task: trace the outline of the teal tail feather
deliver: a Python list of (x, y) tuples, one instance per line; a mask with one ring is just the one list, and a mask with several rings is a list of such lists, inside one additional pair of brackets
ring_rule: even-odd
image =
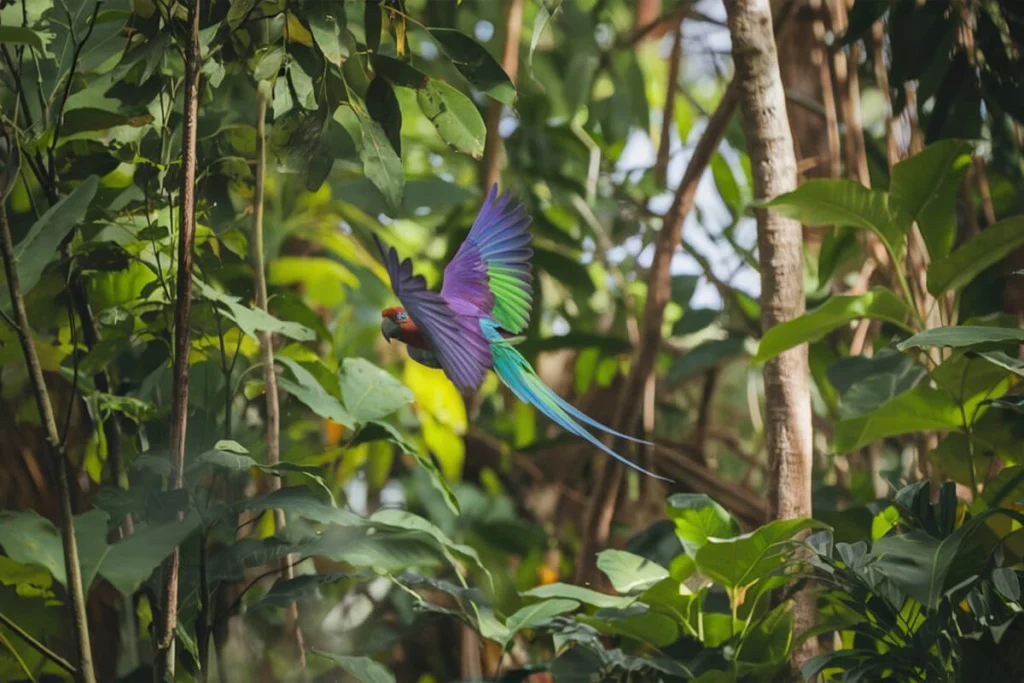
[(609, 434), (631, 441), (648, 445), (654, 444), (621, 433), (603, 425), (580, 411), (560, 397), (542, 381), (526, 360), (498, 330), (492, 321), (482, 319), (481, 326), (485, 336), (491, 345), (495, 373), (520, 401), (532, 405), (554, 422), (567, 431), (586, 440), (606, 453), (641, 473), (663, 481), (672, 482), (672, 480), (651, 473), (617, 453), (599, 440), (579, 423)]

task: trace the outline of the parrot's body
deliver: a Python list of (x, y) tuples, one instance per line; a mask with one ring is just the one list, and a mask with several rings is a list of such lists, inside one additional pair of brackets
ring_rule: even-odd
[(532, 305), (531, 247), (530, 218), (521, 206), (511, 204), (507, 193), (499, 199), (494, 185), (466, 239), (444, 271), (444, 283), (439, 293), (429, 291), (422, 276), (414, 275), (410, 259), (400, 260), (394, 247), (389, 249), (374, 235), (386, 264), (393, 290), (404, 306), (383, 309), (381, 328), (386, 340), (397, 339), (408, 345), (410, 357), (425, 366), (441, 369), (461, 391), (472, 391), (480, 386), (488, 369), (492, 369), (518, 399), (534, 406), (555, 423), (637, 470), (654, 477), (664, 479), (637, 466), (603, 444), (582, 425), (640, 443), (647, 443), (607, 428), (573, 407), (545, 385), (523, 356), (514, 347), (522, 338), (517, 336), (526, 328)]

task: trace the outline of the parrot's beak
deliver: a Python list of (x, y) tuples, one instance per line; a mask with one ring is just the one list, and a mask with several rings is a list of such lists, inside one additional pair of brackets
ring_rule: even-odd
[(391, 339), (397, 336), (399, 331), (399, 326), (395, 321), (390, 318), (384, 318), (381, 323), (381, 331), (384, 338), (390, 343)]

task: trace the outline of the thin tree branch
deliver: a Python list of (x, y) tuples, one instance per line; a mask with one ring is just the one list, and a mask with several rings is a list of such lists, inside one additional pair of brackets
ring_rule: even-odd
[(55, 663), (60, 667), (73, 676), (77, 675), (78, 671), (71, 663), (53, 651), (22, 628), (15, 622), (2, 613), (0, 613), (0, 623), (7, 627), (26, 643), (41, 654)]
[[(492, 98), (488, 104), (486, 119), (486, 134), (484, 154), (481, 163), (481, 184), (486, 193), (498, 180), (500, 170), (499, 166), (502, 144), (499, 128), (504, 105)], [(517, 82), (520, 44), (525, 0), (507, 0), (505, 22), (506, 37), (501, 65), (515, 87)]]
[[(257, 309), (268, 311), (268, 297), (265, 271), (263, 229), (266, 162), (266, 135), (265, 124), (267, 109), (267, 94), (263, 84), (258, 84), (256, 129), (257, 163), (254, 197), (252, 254)], [(280, 413), (277, 378), (275, 373), (272, 333), (267, 330), (258, 330), (266, 401), (266, 436), (268, 465), (277, 465), (280, 460)], [(292, 602), (287, 605), (286, 616), (287, 628), (295, 645), (300, 671), (306, 668), (304, 641), (302, 631), (299, 625), (297, 603)], [(294, 576), (292, 556), (288, 555), (282, 561), (282, 569), (287, 580)], [(274, 509), (275, 528), (279, 531), (286, 523), (283, 509)], [(268, 483), (271, 492), (280, 488), (280, 479), (272, 476)]]
[(679, 84), (679, 73), (682, 50), (682, 30), (680, 25), (674, 34), (671, 52), (669, 58), (669, 71), (666, 92), (666, 98), (663, 110), (662, 130), (656, 159), (655, 172), (656, 183), (660, 186), (665, 186), (671, 146), (671, 131), (675, 124), (674, 117), (675, 101)]
[[(199, 25), (200, 13), (200, 0), (191, 0), (188, 6), (189, 43), (185, 52), (185, 87), (183, 108), (182, 165), (180, 184), (180, 213), (174, 330), (174, 351), (172, 413), (170, 429), (170, 474), (168, 478), (168, 490), (174, 490), (182, 488), (188, 407), (189, 356), (191, 344), (191, 311), (193, 256), (195, 221), (196, 156), (200, 71)], [(165, 573), (162, 600), (162, 618), (159, 624), (154, 671), (155, 680), (161, 683), (171, 683), (174, 679), (175, 662), (174, 633), (177, 623), (178, 583), (180, 548), (174, 548)]]
[[(22, 295), (13, 242), (6, 212), (6, 197), (0, 197), (0, 247), (16, 324), (16, 332), (25, 357), (40, 419), (45, 430), (51, 458), (56, 472), (58, 493), (60, 497), (61, 531), (67, 584), (73, 621), (74, 640), (79, 663), (77, 679), (80, 683), (95, 683), (86, 607), (77, 546), (74, 530), (71, 497), (64, 452), (53, 409), (38, 356), (32, 338), (27, 313)], [(11, 162), (8, 167), (17, 167), (18, 146), (12, 143), (8, 148)]]

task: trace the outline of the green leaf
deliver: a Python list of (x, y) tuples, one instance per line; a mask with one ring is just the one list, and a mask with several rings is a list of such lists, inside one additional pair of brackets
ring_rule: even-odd
[(428, 30), (439, 44), (442, 50), (466, 79), (477, 88), (496, 100), (510, 107), (514, 105), (516, 97), (516, 89), (502, 67), (482, 45), (457, 29), (432, 28)]
[(342, 396), (346, 410), (357, 422), (364, 423), (385, 417), (413, 401), (413, 394), (406, 386), (387, 372), (362, 358), (345, 358), (339, 373), (339, 380), (342, 390)]
[(970, 239), (949, 256), (932, 262), (927, 271), (927, 287), (930, 293), (936, 296), (948, 291), (960, 291), (981, 273), (1024, 245), (1024, 216), (1015, 216), (993, 224)]
[(901, 362), (885, 371), (869, 374), (854, 382), (842, 395), (840, 406), (840, 419), (848, 419), (868, 414), (903, 393), (912, 389), (926, 374), (925, 370), (905, 356), (891, 349), (887, 349)]
[(18, 44), (25, 45), (36, 51), (41, 56), (45, 54), (45, 49), (41, 34), (27, 27), (4, 25), (0, 25), (0, 43), (5, 44)]
[(746, 337), (735, 335), (722, 339), (714, 339), (704, 342), (676, 358), (669, 367), (665, 376), (666, 385), (676, 385), (687, 379), (717, 366), (727, 359), (742, 354), (746, 345)]
[(442, 139), (456, 150), (476, 158), (483, 154), (486, 134), (486, 126), (475, 103), (456, 88), (432, 78), (427, 86), (417, 91), (417, 100), (424, 115), (429, 119), (440, 135)]
[(562, 0), (550, 0), (546, 2), (541, 2), (534, 21), (528, 53), (527, 66), (533, 76), (533, 57), (540, 40), (552, 18), (561, 8)]
[(404, 61), (383, 55), (373, 54), (371, 58), (371, 63), (376, 74), (390, 82), (392, 85), (414, 89), (420, 89), (427, 86), (429, 79), (423, 72)]
[(201, 296), (211, 301), (222, 305), (224, 313), (237, 324), (243, 332), (254, 339), (258, 339), (256, 331), (268, 331), (272, 333), (277, 333), (298, 341), (311, 341), (315, 339), (315, 333), (310, 329), (299, 323), (279, 320), (260, 308), (250, 308), (241, 304), (241, 299), (220, 292), (196, 278), (195, 284)]
[(889, 195), (883, 191), (866, 188), (859, 183), (850, 180), (812, 179), (799, 186), (795, 191), (781, 195), (763, 204), (777, 213), (795, 219), (808, 226), (825, 226), (830, 225), (855, 227), (872, 231), (894, 250), (898, 256), (902, 254), (906, 236), (905, 229), (893, 223), (889, 208)]
[(570, 287), (580, 294), (588, 296), (597, 291), (592, 278), (586, 267), (576, 258), (568, 256), (561, 252), (534, 246), (534, 255), (533, 262), (535, 269), (539, 272), (546, 272)]
[(253, 78), (257, 81), (271, 81), (277, 77), (284, 62), (285, 52), (281, 46), (277, 45), (271, 45), (259, 47), (251, 61), (253, 72)]
[(679, 626), (671, 616), (641, 604), (636, 604), (626, 608), (603, 609), (592, 615), (581, 615), (577, 618), (579, 622), (589, 625), (605, 633), (622, 636), (658, 647), (663, 647), (679, 640)]
[(177, 547), (199, 528), (201, 521), (199, 516), (194, 510), (182, 520), (147, 527), (110, 546), (98, 572), (125, 596), (130, 596), (171, 553)]
[(323, 599), (319, 591), (322, 586), (339, 582), (347, 579), (366, 581), (373, 580), (377, 576), (370, 572), (353, 573), (349, 572), (333, 572), (326, 574), (311, 574), (299, 576), (291, 579), (278, 578), (268, 592), (257, 600), (247, 605), (247, 612), (266, 606), (284, 607), (294, 602), (310, 597), (317, 597)]
[(129, 126), (139, 128), (147, 125), (153, 121), (153, 116), (148, 114), (134, 115), (93, 107), (81, 107), (67, 112), (65, 124), (61, 127), (61, 139), (67, 138), (78, 133), (94, 131), (106, 131), (117, 126)]
[(402, 115), (401, 108), (393, 89), (387, 80), (380, 78), (375, 78), (370, 84), (366, 93), (366, 105), (371, 118), (382, 126), (392, 146), (399, 155), (401, 154), (401, 139)]
[(1013, 569), (1008, 567), (1001, 567), (993, 570), (992, 575), (993, 584), (996, 588), (1007, 600), (1020, 602), (1022, 594), (1019, 577)]
[(897, 396), (870, 413), (839, 421), (834, 428), (834, 447), (836, 452), (845, 453), (857, 450), (879, 439), (920, 431), (948, 431), (962, 426), (963, 417), (959, 406), (948, 392), (920, 385), (913, 389)]
[(338, 666), (351, 676), (363, 683), (395, 683), (395, 678), (383, 665), (367, 657), (347, 656), (339, 655), (312, 648), (310, 652), (318, 656), (328, 659)]
[(607, 549), (597, 554), (597, 566), (608, 578), (617, 592), (624, 594), (643, 591), (669, 576), (668, 571), (660, 565), (650, 560), (625, 551), (614, 549)]
[(978, 568), (984, 563), (979, 526), (984, 523), (986, 516), (978, 516), (970, 519), (941, 541), (922, 531), (911, 531), (907, 533), (886, 537), (874, 542), (871, 552), (876, 559), (872, 564), (890, 581), (907, 594), (917, 600), (928, 610), (935, 610), (947, 590), (972, 573), (969, 569)]
[(795, 319), (784, 322), (769, 329), (762, 338), (753, 362), (761, 364), (787, 350), (801, 344), (816, 341), (843, 325), (855, 320), (870, 318), (890, 322), (906, 329), (905, 321), (910, 313), (905, 303), (891, 291), (879, 288), (860, 295), (833, 296), (821, 306)]
[(555, 598), (535, 603), (521, 608), (508, 617), (506, 624), (510, 637), (521, 630), (533, 628), (546, 624), (555, 616), (577, 609), (580, 603), (575, 600)]
[(1024, 343), (1024, 329), (1015, 329), (1000, 327), (976, 326), (963, 325), (959, 326), (934, 328), (915, 335), (897, 344), (897, 348), (902, 351), (913, 348), (950, 347), (958, 348), (969, 347), (988, 347), (994, 345), (1012, 343)]
[(581, 603), (601, 608), (625, 607), (634, 602), (632, 597), (615, 596), (602, 593), (583, 587), (557, 582), (550, 584), (538, 586), (519, 594), (523, 597), (540, 598), (544, 599), (553, 598), (559, 598), (577, 601)]
[(365, 534), (360, 530), (329, 526), (308, 549), (308, 554), (324, 556), (338, 562), (346, 562), (356, 567), (374, 568), (385, 571), (396, 571), (414, 567), (434, 567), (444, 565), (447, 559), (442, 547), (428, 534), (417, 531), (405, 531), (397, 533), (383, 533)]
[(314, 491), (305, 487), (285, 487), (273, 492), (240, 501), (236, 506), (238, 510), (258, 510), (279, 509), (317, 523), (336, 525), (340, 527), (356, 527), (365, 526), (366, 521), (354, 513), (337, 507), (329, 502), (324, 502), (323, 498)]
[[(70, 231), (83, 221), (90, 204), (98, 188), (98, 178), (92, 174), (68, 195), (49, 208), (32, 226), (26, 235), (14, 248), (14, 257), (17, 264), (22, 296), (27, 295), (38, 283), (46, 266), (54, 256), (58, 244), (64, 240)], [(7, 286), (0, 289), (0, 308), (10, 308), (10, 298)]]
[(708, 543), (697, 551), (695, 559), (698, 570), (704, 575), (728, 589), (740, 588), (751, 584), (784, 565), (788, 549), (792, 547), (791, 539), (804, 530), (829, 528), (824, 523), (808, 519), (787, 519), (774, 521), (752, 532), (729, 539), (709, 539)]
[(357, 115), (361, 142), (360, 151), (364, 174), (382, 194), (391, 213), (398, 213), (401, 208), (405, 182), (404, 172), (401, 160), (380, 124), (365, 116)]
[(467, 545), (455, 543), (435, 525), (422, 517), (406, 511), (394, 509), (382, 509), (372, 515), (369, 520), (374, 523), (387, 525), (394, 528), (421, 532), (430, 536), (445, 549), (472, 560), (482, 572), (490, 578), (490, 573), (475, 549)]
[(967, 172), (971, 162), (972, 144), (963, 140), (945, 139), (930, 145), (920, 152), (898, 163), (893, 166), (890, 188), (890, 205), (899, 223), (908, 227), (916, 221), (927, 246), (932, 262), (946, 257), (952, 247), (956, 236), (956, 204), (957, 190)]
[(343, 60), (349, 57), (349, 51), (346, 45), (341, 39), (341, 34), (345, 24), (344, 6), (339, 3), (334, 10), (330, 3), (322, 2), (306, 3), (306, 15), (314, 40), (327, 61), (337, 66), (341, 66)]
[(311, 372), (294, 360), (280, 355), (274, 360), (290, 369), (296, 381), (292, 381), (282, 375), (278, 377), (278, 382), (282, 389), (286, 390), (318, 415), (343, 425), (349, 429), (354, 429), (357, 420), (348, 412), (337, 398), (329, 393)]
[(720, 505), (705, 494), (684, 494), (672, 494), (667, 503), (667, 514), (675, 522), (677, 534), (686, 552), (691, 558), (695, 556), (697, 551), (707, 543), (710, 538), (732, 538), (739, 534), (739, 526), (735, 519)]
[(363, 425), (357, 433), (350, 445), (353, 446), (382, 439), (390, 441), (404, 452), (413, 455), (417, 462), (428, 474), (433, 487), (439, 492), (448, 508), (456, 515), (460, 514), (459, 502), (431, 456), (406, 441), (402, 436), (392, 425), (377, 421), (372, 421)]

